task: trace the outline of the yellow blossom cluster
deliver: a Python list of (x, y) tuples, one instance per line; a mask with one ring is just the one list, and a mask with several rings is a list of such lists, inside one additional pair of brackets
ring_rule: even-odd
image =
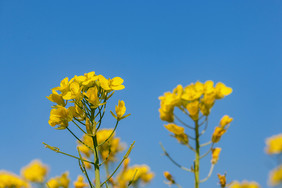
[(0, 171), (0, 188), (26, 188), (30, 187), (29, 183), (21, 177), (18, 176), (12, 173), (5, 171)]
[(277, 154), (282, 153), (282, 134), (277, 134), (279, 135), (275, 135), (271, 137), (266, 140), (266, 149), (265, 149), (267, 154)]
[(32, 162), (21, 170), (21, 174), (24, 179), (31, 182), (43, 183), (45, 181), (48, 171), (48, 167), (44, 165), (38, 160), (33, 160)]
[[(52, 89), (52, 93), (47, 98), (51, 101), (56, 103), (50, 113), (49, 125), (54, 126), (58, 125), (58, 129), (65, 129), (73, 118), (77, 119), (81, 121), (85, 120), (86, 118), (90, 118), (91, 114), (87, 113), (91, 110), (89, 109), (94, 109), (100, 106), (105, 104), (107, 99), (113, 94), (113, 91), (118, 90), (124, 89), (123, 83), (123, 79), (119, 77), (116, 77), (112, 79), (107, 79), (102, 75), (96, 75), (95, 72), (90, 72), (80, 76), (74, 76), (71, 80), (67, 77), (61, 81), (60, 86), (56, 87)], [(123, 106), (118, 109), (119, 113), (117, 118), (122, 118), (125, 111), (124, 102)], [(67, 106), (68, 103), (72, 103), (74, 104), (68, 107)]]
[[(120, 142), (120, 138), (115, 137), (115, 133), (113, 129), (99, 129), (96, 134), (97, 138), (97, 142), (99, 146), (100, 145), (99, 149), (99, 153), (102, 159), (105, 160), (105, 163), (112, 162), (116, 161), (116, 155), (120, 152), (124, 150), (124, 148)], [(84, 134), (82, 138), (82, 142), (86, 144), (80, 144), (82, 143), (78, 142), (78, 147), (80, 151), (81, 152), (85, 155), (85, 159), (89, 159), (93, 153), (93, 151), (89, 148), (93, 148), (93, 146), (92, 137), (91, 137), (86, 134)], [(86, 167), (91, 168), (91, 165), (85, 161)]]
[(260, 188), (259, 184), (255, 182), (250, 182), (244, 181), (241, 183), (240, 183), (236, 181), (235, 181), (228, 187), (231, 188)]
[(220, 82), (214, 86), (214, 82), (209, 80), (204, 83), (198, 81), (187, 86), (183, 88), (183, 86), (179, 85), (171, 92), (166, 92), (163, 96), (159, 97), (160, 101), (160, 107), (159, 111), (160, 113), (160, 117), (163, 121), (172, 122), (174, 121), (174, 108), (177, 107), (181, 110), (186, 109), (189, 113), (190, 117), (194, 120), (197, 120), (199, 117), (199, 112), (206, 116), (209, 115), (210, 111), (214, 104), (216, 100), (221, 99), (233, 92), (232, 89), (226, 86)]
[(131, 167), (128, 166), (129, 162), (129, 158), (128, 158), (124, 161), (124, 165), (122, 170), (117, 176), (117, 182), (116, 182), (114, 187), (121, 188), (127, 188), (129, 183), (133, 185), (133, 186), (137, 186), (140, 183), (144, 184), (148, 183), (153, 179), (154, 175), (155, 174), (151, 172), (149, 167), (146, 165), (135, 165)]
[(60, 176), (51, 178), (52, 179), (49, 179), (48, 183), (47, 181), (48, 188), (68, 188), (69, 186), (70, 180), (68, 176), (68, 174), (70, 173), (66, 172), (64, 173)]

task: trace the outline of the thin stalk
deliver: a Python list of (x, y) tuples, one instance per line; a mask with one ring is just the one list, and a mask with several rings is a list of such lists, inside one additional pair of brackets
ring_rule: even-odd
[(92, 137), (94, 148), (94, 159), (95, 175), (95, 182), (96, 188), (100, 188), (101, 187), (100, 180), (100, 170), (99, 161), (98, 150), (97, 137), (96, 135)]
[(85, 134), (88, 134), (73, 120), (71, 121)]
[(193, 129), (195, 128), (191, 126), (182, 121), (179, 117), (174, 114), (175, 118), (183, 125), (187, 127), (188, 128)]
[(167, 152), (161, 142), (160, 144), (165, 156), (166, 156), (170, 159), (172, 163), (176, 165), (178, 167), (186, 171), (191, 172), (192, 172), (192, 170), (185, 167), (177, 163)]
[(94, 149), (89, 146), (79, 139), (68, 127), (66, 128), (78, 141), (87, 147), (91, 150), (94, 151)]
[(215, 165), (213, 164), (212, 163), (208, 176), (207, 177), (200, 181), (200, 183), (202, 183), (208, 180), (210, 177), (213, 171)]
[[(95, 182), (96, 188), (101, 188), (100, 178), (100, 174), (99, 157), (98, 152), (99, 152), (97, 140), (97, 135), (95, 134), (92, 138), (94, 149), (94, 160), (95, 176)], [(95, 110), (91, 109), (91, 117), (90, 119), (92, 123), (94, 120), (94, 116)]]
[(200, 160), (200, 146), (199, 135), (200, 137), (199, 132), (199, 127), (198, 120), (196, 120), (195, 123), (195, 138), (196, 138), (195, 142), (195, 146), (196, 150), (195, 155), (194, 170), (195, 182), (195, 188), (199, 188), (200, 180), (199, 181), (199, 176)]

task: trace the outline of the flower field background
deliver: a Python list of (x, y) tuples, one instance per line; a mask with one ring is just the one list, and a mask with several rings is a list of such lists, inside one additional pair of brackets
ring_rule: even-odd
[[(60, 85), (61, 80), (93, 71), (107, 78), (122, 77), (125, 88), (116, 92), (111, 98), (103, 122), (104, 128), (113, 130), (116, 120), (109, 111), (117, 115), (115, 108), (120, 100), (125, 102), (126, 114), (132, 114), (120, 122), (114, 135), (123, 143), (124, 151), (115, 156), (120, 162), (131, 144), (135, 141), (134, 147), (131, 152), (129, 166), (137, 165), (148, 165), (155, 176), (146, 187), (158, 188), (169, 187), (164, 182), (169, 183), (162, 174), (166, 171), (172, 174), (176, 182), (185, 187), (194, 187), (194, 176), (174, 165), (164, 154), (160, 142), (171, 156), (184, 166), (190, 168), (196, 154), (177, 142), (180, 140), (169, 136), (170, 132), (163, 126), (168, 124), (160, 119), (160, 102), (159, 97), (172, 90), (179, 84), (185, 86), (198, 81), (204, 83), (208, 80), (213, 80), (215, 84), (221, 82), (232, 89), (232, 93), (216, 102), (209, 115), (209, 126), (202, 138), (203, 142), (211, 140), (215, 130), (224, 114), (233, 118), (229, 128), (220, 139), (216, 146), (222, 148), (210, 179), (200, 185), (201, 188), (220, 187), (217, 175), (227, 173), (227, 182), (235, 180), (241, 182), (245, 180), (258, 182), (262, 188), (269, 187), (269, 173), (278, 166), (277, 156), (268, 154), (272, 152), (266, 149), (267, 138), (281, 133), (282, 93), (282, 66), (281, 15), (282, 3), (278, 1), (236, 1), (198, 2), (144, 1), (140, 2), (120, 1), (95, 2), (55, 1), (12, 1), (0, 1), (0, 54), (2, 87), (0, 95), (2, 100), (0, 143), (1, 152), (0, 169), (20, 175), (21, 169), (29, 164), (34, 159), (39, 159), (43, 164), (48, 165), (47, 178), (60, 176), (67, 171), (72, 186), (78, 175), (82, 175), (77, 161), (44, 147), (43, 142), (51, 146), (59, 147), (62, 151), (72, 154), (77, 154), (77, 140), (66, 130), (56, 130), (48, 124), (52, 103), (46, 97), (52, 93), (51, 89)], [(210, 170), (211, 154), (201, 161), (200, 179), (206, 178)], [(193, 134), (188, 128), (184, 133)], [(109, 166), (111, 173), (116, 166)], [(101, 174), (107, 173), (102, 169)]]

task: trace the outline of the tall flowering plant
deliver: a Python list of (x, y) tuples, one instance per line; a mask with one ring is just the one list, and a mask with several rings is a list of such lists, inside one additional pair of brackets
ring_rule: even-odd
[[(208, 127), (208, 119), (212, 108), (217, 100), (219, 100), (232, 93), (232, 88), (226, 86), (220, 82), (215, 85), (213, 81), (206, 81), (204, 84), (198, 81), (185, 87), (179, 85), (171, 92), (167, 92), (162, 96), (159, 97), (160, 101), (160, 108), (159, 110), (161, 119), (169, 124), (163, 125), (179, 143), (185, 146), (195, 154), (195, 158), (190, 167), (184, 167), (174, 160), (171, 155), (167, 152), (162, 144), (161, 145), (165, 155), (178, 167), (185, 171), (190, 172), (194, 174), (194, 187), (199, 188), (200, 183), (207, 181), (213, 172), (214, 167), (218, 160), (221, 148), (213, 146), (220, 141), (222, 136), (228, 129), (233, 118), (229, 117), (228, 115), (224, 115), (221, 119), (218, 126), (216, 126), (209, 142), (202, 143), (201, 137), (206, 131)], [(204, 178), (200, 180), (200, 160), (205, 157), (211, 153), (211, 166), (208, 175)], [(180, 186), (168, 171), (163, 174), (168, 181), (167, 183), (177, 185), (179, 188)], [(175, 109), (179, 109), (182, 113), (190, 119), (191, 124), (186, 122), (177, 114)], [(209, 149), (203, 153), (203, 148), (209, 146)]]
[[(115, 113), (111, 111), (111, 113), (116, 120), (116, 122), (113, 129), (102, 129), (102, 121), (106, 110), (106, 106), (109, 100), (115, 91), (124, 89), (122, 78), (118, 77), (107, 79), (102, 75), (96, 75), (94, 71), (80, 76), (75, 76), (70, 79), (66, 78), (61, 81), (60, 86), (52, 89), (52, 93), (46, 98), (55, 103), (52, 107), (50, 114), (49, 124), (59, 130), (67, 130), (78, 142), (77, 155), (73, 155), (62, 152), (59, 148), (48, 145), (44, 143), (46, 147), (54, 151), (68, 156), (77, 159), (79, 162), (80, 169), (87, 179), (89, 186), (99, 188), (104, 185), (107, 186), (118, 169), (122, 165), (123, 161), (127, 159), (133, 147), (134, 143), (131, 144), (131, 145), (115, 170), (111, 174), (107, 169), (107, 176), (105, 180), (101, 181), (100, 169), (102, 165), (106, 165), (106, 170), (109, 162), (115, 160), (115, 155), (124, 149), (121, 146), (118, 138), (115, 138), (115, 131), (120, 121), (130, 115), (130, 114), (125, 115), (126, 109), (124, 101), (120, 100), (115, 108)], [(86, 170), (93, 167), (95, 174), (95, 183), (94, 183)], [(81, 139), (73, 132), (73, 126), (77, 127), (83, 135)], [(78, 182), (82, 181), (82, 177), (79, 177)]]

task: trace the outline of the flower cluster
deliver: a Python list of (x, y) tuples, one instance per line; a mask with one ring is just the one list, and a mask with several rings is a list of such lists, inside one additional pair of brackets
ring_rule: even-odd
[[(70, 79), (66, 78), (61, 81), (60, 86), (52, 89), (52, 93), (47, 98), (51, 101), (56, 103), (52, 108), (50, 115), (49, 124), (53, 127), (57, 125), (57, 129), (67, 129), (76, 139), (78, 143), (77, 149), (78, 151), (78, 156), (76, 156), (62, 152), (59, 148), (50, 146), (44, 143), (46, 147), (58, 153), (60, 153), (79, 160), (79, 165), (88, 182), (89, 187), (93, 187), (100, 188), (107, 184), (117, 185), (121, 184), (119, 180), (114, 182), (114, 175), (123, 162), (126, 161), (133, 147), (134, 142), (129, 148), (121, 161), (114, 170), (110, 174), (110, 167), (112, 167), (117, 160), (117, 155), (125, 149), (119, 138), (114, 135), (119, 122), (130, 115), (130, 114), (125, 115), (126, 109), (124, 101), (120, 100), (118, 101), (118, 105), (115, 106), (115, 113), (110, 111), (116, 122), (114, 128), (102, 128), (102, 120), (106, 110), (106, 106), (109, 100), (116, 90), (120, 90), (124, 89), (123, 83), (123, 79), (119, 77), (106, 79), (103, 75), (96, 75), (94, 71), (80, 76), (75, 76)], [(154, 177), (150, 173), (148, 167), (143, 166), (138, 168), (138, 172), (134, 180), (130, 183), (136, 185), (140, 182), (148, 182)], [(77, 179), (74, 185), (77, 188), (81, 188), (87, 186), (82, 176)], [(76, 132), (73, 132), (69, 122), (72, 122), (81, 132), (83, 136), (76, 136)], [(100, 168), (105, 167), (106, 177), (105, 181), (101, 182)], [(124, 168), (122, 171), (123, 175), (129, 177), (132, 170), (131, 168)], [(90, 178), (88, 174), (88, 169), (94, 168), (95, 174), (95, 178)], [(55, 185), (60, 184), (59, 177), (58, 177), (49, 182)], [(125, 179), (126, 185), (129, 183), (129, 179)], [(115, 178), (120, 179), (124, 178)]]
[[(123, 151), (124, 149), (123, 145), (120, 142), (120, 138), (116, 137), (115, 138), (115, 133), (113, 129), (101, 129), (96, 132), (97, 139), (97, 143), (100, 147), (99, 152), (101, 159), (103, 159), (106, 164), (110, 162), (115, 162), (116, 160), (116, 156), (118, 153)], [(90, 159), (93, 153), (94, 152), (90, 149), (94, 147), (93, 144), (92, 139), (93, 138), (86, 134), (84, 134), (81, 140), (84, 144), (80, 142), (78, 142), (78, 148), (84, 155), (85, 159)], [(91, 168), (91, 165), (86, 167)], [(88, 163), (86, 162), (86, 164), (90, 164)]]
[(113, 180), (113, 183), (114, 187), (123, 188), (127, 188), (128, 186), (128, 184), (133, 185), (133, 187), (137, 187), (139, 183), (145, 184), (150, 182), (153, 178), (154, 177), (154, 173), (151, 172), (149, 167), (146, 165), (135, 165), (130, 167), (129, 164), (129, 158), (127, 158), (124, 162), (123, 168), (119, 174), (117, 176), (116, 180)]
[[(99, 107), (106, 104), (106, 102), (114, 92), (112, 91), (124, 89), (124, 86), (122, 85), (123, 81), (120, 77), (116, 77), (112, 79), (107, 79), (102, 75), (96, 75), (94, 71), (80, 76), (74, 76), (70, 81), (67, 77), (61, 81), (60, 86), (52, 89), (52, 93), (47, 98), (52, 102), (56, 103), (50, 113), (49, 125), (53, 126), (57, 125), (59, 129), (65, 129), (68, 125), (73, 119), (82, 121), (87, 119), (91, 119), (90, 111)], [(73, 105), (66, 107), (68, 103), (73, 103)]]
[(198, 81), (187, 86), (183, 88), (183, 86), (179, 85), (171, 92), (166, 92), (163, 96), (159, 97), (161, 102), (159, 111), (160, 113), (160, 117), (163, 121), (172, 122), (174, 121), (174, 108), (177, 107), (182, 110), (186, 109), (189, 113), (189, 115), (193, 120), (197, 120), (199, 117), (199, 112), (206, 116), (209, 115), (210, 111), (214, 104), (216, 100), (219, 100), (232, 93), (232, 88), (225, 86), (222, 82), (217, 83), (214, 88), (214, 81), (206, 81), (204, 84)]
[[(214, 166), (218, 161), (221, 148), (214, 148), (214, 144), (218, 143), (223, 135), (229, 127), (233, 119), (227, 115), (224, 115), (221, 119), (218, 126), (215, 128), (210, 141), (202, 144), (200, 142), (200, 137), (206, 132), (208, 125), (208, 118), (216, 100), (222, 99), (226, 96), (232, 93), (232, 88), (226, 86), (220, 82), (214, 86), (214, 82), (209, 80), (204, 83), (198, 81), (185, 87), (179, 85), (171, 92), (167, 92), (162, 96), (159, 97), (160, 101), (160, 106), (159, 110), (160, 114), (160, 119), (169, 123), (163, 126), (172, 134), (171, 136), (177, 139), (178, 142), (186, 146), (195, 153), (195, 158), (194, 163), (190, 169), (179, 165), (166, 151), (162, 145), (162, 148), (166, 156), (177, 166), (186, 171), (194, 173), (195, 181), (195, 188), (198, 188), (200, 183), (204, 182), (211, 176)], [(211, 168), (209, 173), (206, 178), (200, 180), (199, 169), (199, 160), (211, 152), (212, 153), (211, 160)], [(177, 109), (192, 120), (194, 126), (185, 122), (181, 119), (183, 115), (177, 115), (175, 109)], [(200, 155), (200, 149), (206, 145), (211, 145), (209, 149), (202, 155)], [(173, 184), (168, 173), (165, 173), (165, 177)], [(192, 130), (185, 133), (185, 127)], [(182, 123), (182, 126), (178, 125)], [(194, 132), (194, 134), (190, 134)]]

